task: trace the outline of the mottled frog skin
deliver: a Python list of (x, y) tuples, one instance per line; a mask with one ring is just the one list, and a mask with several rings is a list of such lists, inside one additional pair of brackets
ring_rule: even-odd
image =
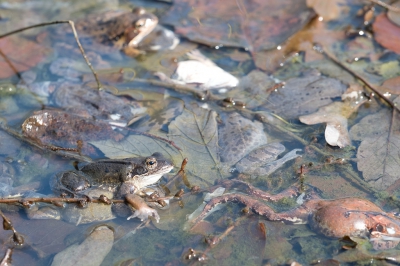
[(148, 157), (131, 158), (116, 160), (108, 159), (96, 161), (83, 166), (79, 171), (68, 171), (59, 173), (49, 182), (52, 189), (56, 191), (74, 193), (80, 193), (91, 187), (102, 188), (114, 192), (125, 182), (129, 182), (132, 193), (137, 193), (146, 187), (154, 184), (159, 181), (163, 174), (170, 172), (173, 168), (173, 164), (164, 158), (159, 153), (155, 153)]
[[(158, 193), (161, 197), (164, 196), (160, 188), (154, 185), (159, 181), (163, 174), (170, 172), (173, 168), (173, 164), (169, 161), (165, 159), (158, 152), (146, 158), (132, 158), (116, 160), (99, 160), (85, 165), (78, 171), (67, 171), (59, 173), (50, 181), (50, 185), (55, 192), (60, 193), (66, 193), (74, 195), (79, 194), (89, 195), (94, 191), (101, 191), (96, 193), (102, 194), (102, 191), (112, 192), (115, 198), (124, 198), (128, 204), (119, 203), (113, 205), (113, 211), (119, 216), (129, 216), (128, 219), (136, 217), (142, 220), (146, 220), (150, 216), (154, 217), (158, 223), (160, 218), (156, 210), (148, 206), (146, 202), (140, 197), (154, 193)], [(91, 222), (91, 219), (86, 219), (84, 223)], [(156, 208), (162, 206), (155, 204)]]

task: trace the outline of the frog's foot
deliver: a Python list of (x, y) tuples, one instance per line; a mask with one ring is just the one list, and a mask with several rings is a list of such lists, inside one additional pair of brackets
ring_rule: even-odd
[(157, 222), (158, 223), (160, 219), (158, 212), (154, 209), (148, 206), (144, 200), (139, 196), (134, 194), (128, 194), (124, 196), (129, 205), (135, 209), (135, 210), (134, 214), (128, 217), (127, 220), (129, 220), (136, 217), (140, 219), (141, 219), (141, 221), (147, 220), (149, 216), (155, 218)]

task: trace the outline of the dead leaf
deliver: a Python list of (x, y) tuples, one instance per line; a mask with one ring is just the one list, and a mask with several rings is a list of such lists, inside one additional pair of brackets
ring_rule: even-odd
[(389, 92), (390, 93), (399, 95), (400, 93), (400, 76), (383, 81), (385, 82), (381, 85), (380, 90), (383, 93)]
[(362, 87), (358, 85), (352, 85), (342, 96), (343, 102), (334, 102), (326, 106), (322, 107), (315, 113), (308, 115), (299, 117), (300, 121), (306, 124), (310, 125), (322, 123), (326, 123), (325, 138), (327, 143), (332, 146), (338, 146), (341, 148), (351, 145), (351, 140), (348, 131), (347, 119), (367, 100), (363, 95)]
[(273, 79), (269, 77), (264, 73), (258, 70), (254, 70), (244, 77), (240, 79), (238, 86), (230, 91), (227, 96), (232, 98), (236, 101), (240, 101), (246, 104), (246, 108), (250, 109), (254, 108), (263, 104), (267, 101), (268, 95), (268, 90), (276, 84)]
[(13, 36), (0, 39), (0, 78), (5, 78), (10, 77), (16, 74), (16, 72), (22, 72), (27, 70), (35, 66), (44, 59), (44, 58), (51, 50), (40, 45), (32, 41), (16, 36)]
[(225, 2), (219, 1), (181, 0), (175, 1), (172, 7), (162, 19), (162, 22), (175, 26), (175, 31), (193, 41), (212, 46), (225, 46), (242, 47), (251, 51), (258, 51), (272, 48), (283, 42), (306, 24), (313, 13), (307, 7), (304, 1), (288, 0), (262, 1), (264, 0), (244, 1), (229, 1)]
[(375, 40), (384, 47), (397, 53), (400, 54), (400, 27), (394, 24), (388, 19), (386, 14), (382, 13), (382, 14), (378, 15), (375, 20), (373, 24), (373, 28)]
[(121, 141), (116, 141), (111, 139), (95, 141), (94, 139), (88, 142), (102, 151), (106, 157), (115, 159), (116, 158), (143, 157), (148, 156), (156, 152), (162, 153), (164, 157), (171, 160), (175, 165), (179, 165), (182, 161), (183, 158), (177, 149), (165, 141), (158, 139), (155, 135), (154, 137), (143, 135), (132, 134)]
[(222, 119), (224, 123), (219, 127), (219, 145), (221, 148), (220, 157), (221, 155), (221, 161), (229, 167), (234, 165), (246, 155), (260, 146), (267, 144), (267, 138), (262, 123), (255, 121), (254, 122), (242, 116), (236, 112), (234, 112), (223, 116)]
[(328, 21), (336, 19), (342, 14), (344, 13), (344, 12), (343, 8), (347, 6), (345, 6), (346, 1), (344, 0), (307, 0), (307, 5), (308, 7), (312, 7), (317, 14), (322, 17), (324, 21)]
[(389, 110), (385, 109), (377, 113), (366, 116), (357, 124), (352, 127), (350, 131), (350, 135), (353, 140), (362, 141), (357, 152), (357, 164), (358, 170), (362, 172), (364, 179), (377, 189), (382, 190), (386, 189), (394, 184), (399, 178), (400, 165), (399, 160), (400, 148), (400, 124), (399, 126), (400, 116), (397, 109)]
[(263, 107), (270, 110), (286, 119), (295, 119), (300, 115), (304, 115), (316, 112), (318, 108), (326, 105), (332, 102), (332, 98), (339, 97), (343, 94), (347, 87), (343, 83), (336, 79), (323, 77), (316, 71), (306, 73), (306, 74), (298, 78), (293, 78), (286, 81), (284, 87), (278, 89), (270, 94), (267, 102)]
[(187, 157), (189, 161), (186, 167), (187, 171), (191, 173), (198, 180), (190, 180), (190, 183), (196, 185), (210, 185), (222, 177), (219, 167), (218, 142), (218, 136), (216, 116), (217, 116), (216, 112), (201, 108), (196, 105), (191, 105), (193, 106), (186, 107), (181, 115), (176, 118), (169, 126), (169, 136), (182, 150), (183, 157)]
[(334, 146), (338, 146), (341, 148), (351, 145), (351, 141), (349, 135), (347, 127), (348, 127), (347, 120), (354, 111), (356, 111), (357, 107), (353, 107), (347, 102), (334, 102), (326, 106), (319, 108), (317, 112), (312, 114), (299, 117), (300, 121), (308, 125), (312, 125), (322, 123), (326, 123), (325, 136), (326, 141), (329, 145)]

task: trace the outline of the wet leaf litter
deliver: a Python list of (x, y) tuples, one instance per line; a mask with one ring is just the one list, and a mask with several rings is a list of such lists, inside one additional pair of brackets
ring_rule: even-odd
[[(287, 258), (306, 265), (317, 259), (357, 262), (378, 258), (372, 251), (384, 247), (390, 251), (380, 253), (379, 259), (385, 259), (398, 248), (390, 243), (398, 234), (396, 227), (384, 222), (380, 216), (396, 221), (394, 212), (398, 211), (398, 155), (396, 151), (398, 110), (397, 76), (400, 72), (395, 45), (386, 42), (385, 30), (396, 26), (396, 5), (386, 7), (382, 2), (332, 1), (325, 3), (318, 1), (299, 1), (294, 13), (282, 7), (283, 3), (237, 3), (224, 8), (216, 0), (206, 4), (194, 1), (178, 1), (170, 5), (150, 2), (143, 7), (100, 1), (80, 5), (73, 1), (67, 4), (78, 10), (77, 16), (69, 14), (60, 2), (52, 6), (62, 17), (56, 19), (76, 19), (86, 58), (94, 65), (93, 76), (67, 26), (48, 30), (25, 31), (2, 39), (2, 56), (7, 75), (0, 82), (0, 110), (2, 131), (22, 148), (15, 151), (1, 144), (3, 199), (15, 213), (4, 210), (6, 217), (10, 216), (16, 231), (26, 233), (29, 252), (8, 251), (8, 246), (16, 245), (15, 239), (2, 247), (6, 261), (12, 256), (17, 262), (39, 263), (62, 257), (62, 245), (49, 249), (35, 241), (36, 234), (27, 228), (56, 222), (65, 229), (54, 234), (58, 242), (65, 241), (78, 252), (101, 243), (91, 242), (94, 235), (112, 231), (113, 237), (103, 237), (111, 247), (106, 257), (96, 257), (96, 248), (89, 254), (108, 264), (141, 260), (145, 263), (195, 263), (203, 261), (213, 264), (229, 261), (245, 262), (250, 256), (255, 263), (283, 264)], [(79, 197), (52, 194), (48, 189), (48, 179), (63, 171), (80, 175), (77, 165), (110, 162), (117, 165), (127, 158), (145, 158), (157, 152), (175, 165), (175, 171), (169, 174), (161, 172), (160, 181), (135, 191), (144, 163), (128, 166), (129, 180), (121, 180), (121, 187), (130, 187), (125, 198), (132, 214), (142, 208), (159, 213), (160, 224), (143, 216), (126, 221), (120, 218), (107, 222), (107, 227), (99, 230), (80, 225), (74, 230), (54, 215), (63, 205), (69, 204), (64, 213), (77, 225), (84, 219), (74, 208), (111, 203), (110, 197), (126, 193), (121, 191), (109, 196), (76, 193)], [(373, 201), (383, 211), (379, 215), (374, 208), (346, 209), (352, 215), (357, 212), (376, 224), (367, 233), (350, 236), (358, 245), (340, 255), (336, 252), (338, 241), (319, 234), (314, 226), (282, 225), (279, 235), (272, 233), (278, 225), (258, 208), (264, 199), (264, 192), (282, 196), (272, 204), (274, 210), (289, 214), (288, 220), (295, 222), (298, 216), (284, 211), (304, 207), (313, 195), (336, 201), (331, 209), (339, 215), (343, 197), (359, 197)], [(38, 54), (22, 53), (22, 58), (10, 43), (12, 37), (31, 47), (41, 47)], [(264, 31), (256, 18), (266, 9), (275, 10), (272, 22), (266, 19)], [(186, 222), (186, 216), (202, 213), (194, 229)], [(34, 14), (54, 21), (54, 13), (36, 8)], [(285, 239), (281, 250), (272, 252), (273, 240)], [(173, 175), (184, 158), (188, 159), (183, 174)], [(18, 3), (5, 7), (23, 13), (28, 11)], [(384, 29), (378, 25), (386, 15), (392, 24)], [(279, 193), (290, 187), (296, 187), (296, 196)], [(84, 236), (65, 239), (68, 229)], [(116, 15), (133, 16), (131, 25)], [(241, 188), (246, 196), (230, 194)], [(338, 224), (324, 224), (331, 232)], [(173, 25), (173, 29), (160, 27), (157, 23)], [(121, 12), (103, 12), (111, 6)], [(47, 217), (43, 220), (27, 220), (27, 217)], [(109, 211), (99, 209), (97, 219)], [(227, 13), (239, 15), (228, 21)], [(16, 20), (5, 15), (6, 22)], [(92, 15), (85, 14), (92, 7)], [(145, 248), (132, 250), (137, 245)]]

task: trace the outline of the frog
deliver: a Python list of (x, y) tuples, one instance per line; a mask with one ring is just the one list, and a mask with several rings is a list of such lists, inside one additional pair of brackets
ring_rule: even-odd
[[(119, 216), (127, 216), (132, 213), (127, 219), (129, 219), (137, 217), (142, 220), (147, 220), (149, 216), (154, 217), (158, 223), (160, 218), (156, 210), (150, 207), (144, 202), (143, 197), (149, 194), (157, 193), (162, 194), (160, 188), (155, 185), (161, 178), (165, 174), (170, 172), (174, 167), (171, 161), (165, 159), (160, 153), (153, 153), (151, 156), (143, 157), (120, 159), (103, 159), (91, 162), (84, 165), (76, 170), (64, 171), (56, 174), (50, 181), (50, 185), (55, 193), (64, 193), (75, 196), (89, 196), (96, 195), (97, 197), (107, 192), (109, 198), (118, 198), (125, 199), (129, 206), (118, 203), (112, 206), (114, 212)], [(136, 208), (133, 214), (131, 207)], [(158, 206), (156, 203), (151, 206)], [(88, 220), (84, 223), (92, 221)]]
[(232, 112), (222, 116), (224, 124), (219, 127), (219, 141), (221, 162), (228, 168), (231, 173), (236, 172), (247, 175), (253, 178), (264, 176), (268, 176), (288, 161), (301, 156), (298, 152), (302, 149), (294, 149), (287, 153), (282, 158), (277, 159), (279, 155), (283, 153), (286, 149), (284, 145), (278, 142), (268, 143), (264, 128), (261, 122), (249, 120), (236, 112)]
[[(213, 198), (206, 204), (198, 217), (191, 221), (192, 228), (211, 213), (214, 208), (221, 203), (234, 202), (240, 203), (245, 205), (255, 213), (271, 221), (279, 221), (292, 224), (308, 224), (312, 230), (329, 238), (342, 238), (346, 236), (368, 238), (375, 250), (381, 250), (395, 248), (400, 241), (400, 214), (393, 212), (386, 212), (374, 203), (366, 199), (355, 197), (347, 197), (335, 199), (323, 199), (314, 193), (309, 193), (307, 198), (296, 186), (290, 187), (282, 192), (274, 195), (263, 191), (244, 181), (234, 179), (221, 181), (221, 185), (226, 188), (237, 187), (245, 191), (248, 194), (236, 193), (226, 194)], [(299, 196), (296, 200), (301, 204), (292, 210), (279, 213), (275, 212), (265, 201), (270, 202), (276, 202), (285, 198), (291, 198)]]
[[(158, 24), (158, 18), (153, 14), (140, 7), (135, 7), (130, 12), (118, 10), (109, 11), (99, 14), (90, 14), (81, 19), (78, 19), (75, 23), (75, 27), (81, 42), (84, 48), (89, 51), (93, 51), (94, 53), (107, 54), (117, 50), (121, 50), (130, 55), (137, 56), (143, 52), (137, 49), (142, 40), (155, 29)], [(70, 47), (69, 43), (74, 39), (71, 27), (62, 27), (56, 31), (52, 37), (57, 42), (56, 46), (63, 49)], [(68, 37), (65, 44), (58, 41), (61, 40), (66, 41), (64, 36)]]

